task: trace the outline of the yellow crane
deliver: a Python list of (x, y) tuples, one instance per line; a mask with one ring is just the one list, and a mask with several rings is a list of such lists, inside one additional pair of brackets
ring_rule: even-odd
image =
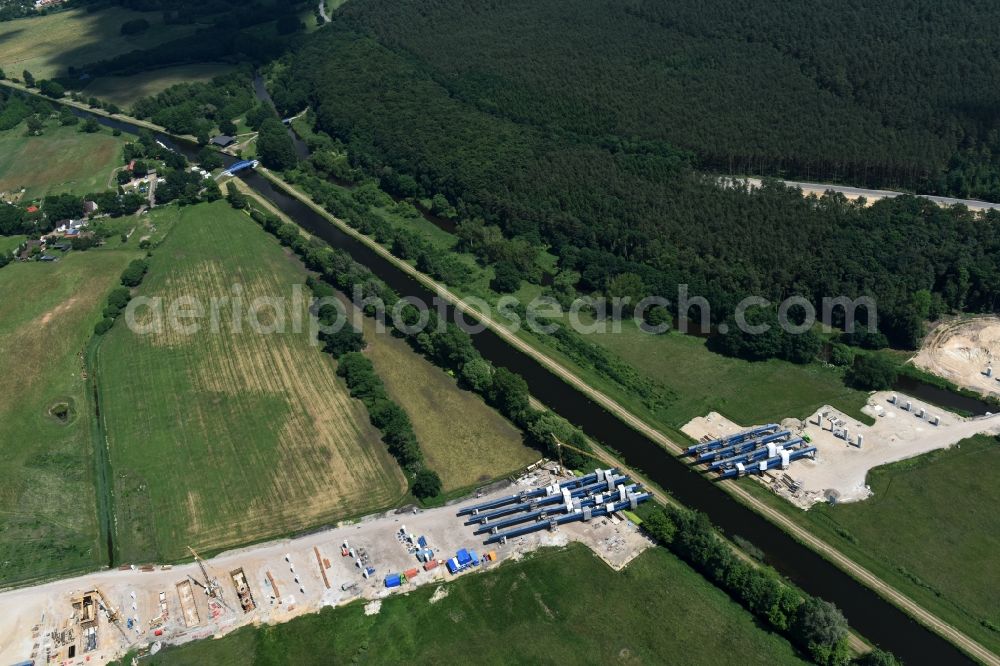
[(195, 583), (203, 587), (208, 595), (216, 600), (220, 603), (228, 610), (232, 611), (232, 608), (224, 601), (222, 587), (218, 580), (210, 575), (204, 561), (192, 547), (188, 546), (188, 549), (194, 557), (200, 568), (205, 579), (205, 584), (203, 585), (193, 577), (189, 576)]
[(566, 448), (591, 458), (596, 459), (593, 453), (564, 443), (555, 434), (550, 433), (556, 445), (559, 458), (559, 464), (561, 469), (564, 469), (563, 456), (562, 449)]
[(204, 588), (209, 596), (214, 597), (220, 596), (221, 592), (221, 587), (217, 579), (212, 578), (209, 574), (206, 566), (203, 560), (193, 548), (188, 545), (188, 548), (198, 564), (205, 580)]
[(114, 606), (106, 595), (99, 589), (95, 588), (94, 592), (100, 604), (105, 609), (109, 621), (125, 636), (125, 632), (121, 625), (121, 621), (122, 617), (120, 612)]

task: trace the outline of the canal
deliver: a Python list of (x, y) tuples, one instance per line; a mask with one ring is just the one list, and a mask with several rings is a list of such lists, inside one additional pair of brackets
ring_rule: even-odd
[[(472, 337), (477, 350), (492, 363), (522, 375), (534, 395), (566, 419), (582, 428), (587, 435), (616, 449), (628, 465), (640, 470), (684, 505), (703, 512), (727, 535), (744, 537), (764, 552), (768, 563), (806, 592), (833, 602), (844, 612), (852, 627), (868, 639), (889, 650), (909, 664), (974, 663), (957, 648), (916, 621), (773, 524), (745, 506), (651, 440), (643, 436), (583, 394), (568, 385), (534, 359), (511, 346), (489, 329)], [(403, 296), (413, 296), (431, 304), (435, 294), (364, 244), (345, 233), (306, 205), (277, 188), (259, 173), (243, 171), (239, 177), (306, 230), (347, 253)], [(193, 158), (199, 147), (156, 133), (159, 141)], [(134, 133), (137, 127), (118, 119), (107, 118), (75, 109), (76, 114), (93, 117), (105, 125)], [(236, 159), (224, 156), (231, 163)]]

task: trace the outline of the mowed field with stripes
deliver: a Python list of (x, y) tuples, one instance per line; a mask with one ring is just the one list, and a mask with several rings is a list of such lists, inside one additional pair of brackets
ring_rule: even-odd
[[(178, 222), (150, 260), (150, 270), (137, 295), (162, 298), (164, 315), (181, 298), (195, 299), (207, 309), (198, 332), (187, 334), (166, 325), (149, 333), (130, 329), (122, 318), (101, 346), (98, 362), (102, 416), (114, 476), (115, 548), (120, 562), (162, 561), (184, 557), (188, 545), (207, 552), (298, 531), (391, 506), (406, 493), (406, 480), (372, 426), (361, 402), (352, 399), (335, 372), (336, 362), (309, 341), (307, 311), (309, 296), (302, 264), (245, 215), (220, 202), (177, 209)], [(245, 315), (258, 297), (284, 298), (286, 331), (266, 334), (251, 326)], [(212, 298), (233, 297), (242, 291), (242, 318), (231, 303), (220, 306), (216, 332), (207, 314)], [(278, 323), (272, 308), (260, 308), (257, 320), (265, 327)], [(148, 307), (138, 311), (138, 323), (153, 330), (154, 317)], [(293, 331), (294, 316), (302, 317), (302, 331)], [(294, 301), (296, 284), (301, 287), (301, 299)]]

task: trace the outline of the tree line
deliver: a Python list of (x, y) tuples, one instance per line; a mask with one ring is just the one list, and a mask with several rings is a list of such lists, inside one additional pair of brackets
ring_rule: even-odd
[(12, 20), (28, 16), (34, 11), (34, 0), (9, 0), (0, 4), (0, 22)]
[[(313, 155), (284, 176), (310, 194), (313, 200), (363, 233), (369, 235), (399, 258), (416, 260), (418, 269), (448, 284), (462, 287), (472, 278), (467, 264), (450, 252), (437, 248), (413, 231), (398, 229), (381, 218), (372, 208), (392, 207), (403, 216), (416, 217), (421, 213), (408, 201), (395, 202), (370, 179), (350, 191), (324, 180), (324, 176), (342, 178), (331, 172), (339, 162), (330, 158), (337, 146), (324, 136), (313, 137)], [(813, 330), (793, 334), (783, 331), (774, 308), (750, 308), (743, 319), (752, 326), (767, 325), (770, 329), (760, 336), (742, 332), (732, 315), (724, 323), (733, 332), (728, 335), (712, 334), (707, 345), (713, 351), (750, 360), (779, 358), (795, 363), (810, 363), (819, 357), (833, 365), (846, 367), (846, 384), (865, 390), (890, 389), (898, 374), (898, 366), (885, 355), (866, 353), (889, 345), (886, 335), (860, 327), (830, 342)], [(643, 401), (653, 411), (676, 401), (676, 393), (642, 376), (636, 369), (599, 346), (574, 333), (559, 321), (541, 317), (539, 323), (548, 325), (553, 331), (539, 340), (563, 353), (579, 365), (600, 373)], [(500, 293), (517, 290), (522, 279), (529, 279), (527, 264), (537, 272), (536, 247), (507, 240), (497, 227), (476, 219), (458, 223), (455, 247), (476, 254), (484, 264), (491, 264), (499, 272), (510, 253), (524, 247), (523, 264), (512, 275), (510, 289), (497, 289), (495, 278), (490, 287)], [(544, 290), (565, 311), (576, 292), (568, 287), (581, 279), (581, 274), (566, 270), (559, 272)], [(608, 283), (608, 295), (630, 297), (634, 304), (646, 294), (642, 277), (632, 273), (621, 273)], [(925, 319), (939, 317), (942, 305), (927, 291), (915, 293), (913, 301), (920, 304), (920, 314), (913, 318), (915, 337)], [(644, 326), (670, 325), (673, 317), (666, 308), (655, 306), (646, 311)], [(439, 255), (462, 269), (452, 273), (438, 274), (419, 248)], [(522, 302), (512, 307), (523, 322), (527, 310)], [(789, 311), (792, 324), (801, 324), (801, 312)]]
[(120, 280), (120, 285), (111, 291), (107, 299), (102, 318), (95, 326), (94, 331), (96, 335), (104, 335), (113, 327), (115, 322), (123, 312), (132, 298), (132, 290), (140, 285), (149, 269), (149, 265), (147, 259), (136, 259), (131, 261), (122, 274)]
[[(416, 232), (394, 226), (371, 209), (375, 205), (385, 205), (391, 201), (384, 192), (363, 185), (349, 193), (331, 184), (316, 172), (311, 161), (300, 163), (298, 170), (286, 174), (286, 178), (309, 193), (315, 202), (362, 233), (373, 236), (378, 242), (390, 248), (395, 255), (405, 260), (412, 260), (418, 269), (447, 284), (457, 286), (464, 284), (475, 277), (470, 268), (450, 251), (434, 245)], [(402, 210), (406, 216), (419, 216), (419, 212), (411, 205), (402, 204)]]
[[(787, 637), (820, 666), (845, 666), (852, 661), (847, 641), (849, 629), (848, 621), (834, 604), (789, 587), (770, 567), (759, 566), (740, 558), (715, 529), (705, 514), (683, 508), (647, 503), (638, 509), (643, 519), (642, 528), (663, 545), (729, 594), (763, 623)], [(892, 666), (898, 663), (891, 654), (877, 648), (853, 663), (864, 666)]]

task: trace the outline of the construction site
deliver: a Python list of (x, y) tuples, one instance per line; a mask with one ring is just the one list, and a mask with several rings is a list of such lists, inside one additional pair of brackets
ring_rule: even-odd
[(0, 663), (71, 664), (99, 663), (119, 657), (129, 651), (156, 652), (164, 646), (223, 635), (247, 624), (280, 623), (297, 616), (361, 599), (373, 601), (425, 584), (439, 584), (470, 571), (487, 569), (542, 547), (563, 546), (572, 541), (583, 542), (614, 569), (620, 570), (653, 543), (622, 513), (650, 497), (617, 470), (597, 470), (585, 476), (568, 475), (554, 462), (462, 502), (431, 510), (405, 509), (377, 515), (298, 538), (262, 544), (204, 559), (191, 549), (192, 564), (127, 566), (0, 594)]
[(870, 469), (907, 459), (938, 449), (948, 448), (976, 434), (1000, 434), (1000, 414), (965, 418), (905, 395), (889, 392), (877, 392), (872, 394), (862, 411), (874, 420), (871, 425), (859, 421), (828, 405), (821, 408), (804, 420), (786, 418), (781, 423), (747, 427), (737, 424), (715, 412), (693, 419), (681, 429), (699, 443), (686, 450), (692, 462), (720, 481), (750, 476), (800, 508), (806, 509), (819, 502), (837, 503), (862, 501), (873, 495), (865, 480)]
[(954, 320), (936, 325), (927, 338), (913, 361), (916, 366), (949, 380), (959, 386), (992, 395), (1000, 395), (1000, 318), (990, 316)]

